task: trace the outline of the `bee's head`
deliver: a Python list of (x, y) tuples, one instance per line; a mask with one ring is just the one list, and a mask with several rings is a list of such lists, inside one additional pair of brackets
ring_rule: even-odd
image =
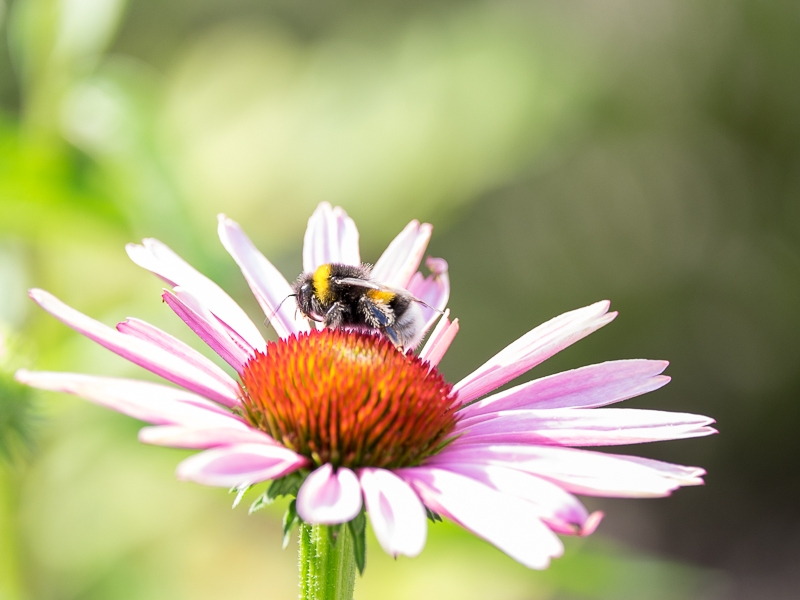
[(312, 318), (314, 311), (312, 301), (314, 297), (314, 282), (312, 273), (302, 273), (293, 284), (292, 288), (296, 298), (297, 306), (301, 313), (307, 317)]

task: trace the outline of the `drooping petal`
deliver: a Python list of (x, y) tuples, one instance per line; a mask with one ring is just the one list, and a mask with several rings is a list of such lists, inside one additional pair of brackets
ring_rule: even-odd
[(179, 480), (188, 480), (205, 485), (220, 487), (242, 487), (271, 479), (279, 478), (308, 464), (307, 459), (282, 446), (263, 444), (242, 444), (210, 449), (185, 459), (177, 466), (176, 475)]
[(49, 372), (35, 372), (20, 370), (14, 375), (18, 381), (40, 389), (74, 394), (94, 403), (146, 422), (159, 425), (177, 425), (193, 427), (220, 427), (247, 430), (247, 425), (232, 414), (213, 403), (190, 392), (165, 385), (135, 380), (71, 373)]
[(657, 389), (667, 384), (671, 378), (660, 375), (669, 364), (665, 361), (641, 360), (619, 360), (588, 366), (556, 374), (529, 382), (491, 396), (464, 408), (461, 412), (467, 417), (505, 410), (520, 409), (588, 408), (602, 406), (628, 399)]
[(173, 287), (180, 286), (190, 291), (195, 295), (203, 299), (204, 306), (233, 329), (253, 347), (263, 352), (266, 348), (266, 342), (256, 326), (234, 300), (215, 283), (193, 268), (162, 242), (150, 238), (143, 240), (142, 245), (132, 244), (126, 245), (126, 251), (133, 262), (157, 275)]
[(532, 446), (521, 444), (477, 444), (462, 446), (451, 446), (426, 461), (434, 465), (456, 462), (500, 465), (534, 474), (557, 484), (567, 491), (581, 495), (616, 497), (659, 497), (668, 495), (680, 486), (702, 485), (705, 472), (702, 468), (678, 465), (637, 457), (603, 453), (572, 448), (549, 446)]
[(233, 389), (236, 387), (236, 382), (224, 371), (210, 360), (183, 342), (152, 325), (136, 318), (127, 318), (124, 322), (118, 323), (116, 328), (120, 333), (133, 336), (153, 344), (174, 355), (215, 377), (223, 384)]
[(425, 546), (427, 531), (427, 518), (423, 505), (414, 491), (401, 479), (388, 470), (366, 468), (359, 470), (359, 478), (367, 510), (376, 536), (385, 552), (395, 557), (401, 554), (412, 557), (419, 555)]
[(563, 349), (610, 322), (616, 317), (617, 312), (607, 313), (610, 303), (606, 300), (589, 306), (563, 314), (537, 327), (508, 346), (475, 371), (456, 384), (454, 389), (458, 394), (458, 403), (466, 403), (491, 391), (529, 370)]
[(432, 467), (418, 467), (398, 470), (397, 474), (413, 487), (428, 507), (455, 521), (491, 543), (520, 563), (530, 568), (543, 569), (548, 566), (551, 558), (560, 556), (563, 552), (563, 545), (556, 535), (534, 514), (529, 503), (517, 497), (500, 492), (485, 484), (463, 475)]
[(450, 471), (464, 475), (489, 486), (502, 493), (512, 495), (531, 503), (534, 514), (542, 519), (550, 528), (559, 533), (571, 535), (582, 534), (589, 517), (589, 513), (578, 499), (555, 484), (528, 473), (503, 466), (455, 461), (439, 461), (437, 465)]
[(439, 311), (444, 310), (449, 299), (450, 287), (447, 263), (442, 258), (429, 258), (425, 261), (432, 273), (427, 279), (420, 271), (414, 275), (407, 287), (411, 294), (436, 310), (421, 306), (425, 324), (422, 330), (427, 331), (440, 316)]
[(313, 272), (322, 264), (337, 263), (351, 265), (360, 265), (359, 240), (358, 232), (354, 222), (341, 207), (332, 207), (328, 202), (322, 202), (317, 208), (309, 219), (304, 238), (303, 255), (303, 272)]
[(334, 474), (332, 465), (328, 463), (312, 472), (307, 478), (298, 491), (296, 504), (298, 515), (306, 522), (316, 524), (334, 524), (347, 522), (356, 517), (361, 510), (362, 502), (361, 489), (356, 474), (351, 470), (340, 466)]
[(221, 446), (227, 446), (240, 444), (257, 443), (272, 445), (277, 445), (276, 441), (266, 434), (255, 429), (222, 427), (192, 427), (161, 425), (141, 428), (138, 435), (139, 440), (143, 443), (177, 448), (194, 449), (203, 449)]
[(452, 342), (459, 329), (459, 322), (457, 318), (452, 322), (449, 321), (449, 309), (447, 309), (423, 348), (419, 355), (420, 359), (428, 362), (432, 367), (438, 365), (444, 355)]
[(516, 443), (571, 446), (618, 445), (705, 436), (716, 433), (714, 429), (706, 426), (714, 422), (711, 418), (693, 414), (650, 410), (605, 408), (607, 409), (575, 409), (525, 410), (510, 410), (476, 416), (459, 421), (455, 431), (461, 435), (453, 444), (486, 443)]
[(249, 357), (255, 353), (255, 349), (231, 327), (217, 316), (213, 314), (193, 292), (189, 289), (178, 286), (173, 289), (174, 294), (186, 305), (211, 325), (214, 329), (218, 330), (221, 337), (227, 336), (234, 345), (242, 351)]
[(283, 275), (257, 249), (238, 224), (224, 215), (219, 214), (218, 234), (223, 245), (240, 268), (256, 299), (278, 335), (282, 338), (309, 330), (308, 324), (301, 318), (296, 316), (296, 304), (287, 300), (293, 291)]
[(433, 227), (428, 223), (421, 224), (416, 220), (412, 220), (393, 240), (375, 264), (372, 273), (374, 280), (395, 287), (406, 288), (420, 265), (424, 253), (430, 239)]
[(209, 313), (205, 317), (195, 310), (186, 300), (187, 296), (182, 288), (176, 287), (176, 294), (165, 289), (162, 295), (162, 299), (191, 330), (207, 344), (215, 352), (238, 372), (241, 372), (250, 355), (246, 349), (236, 344), (231, 338), (223, 326)]
[(29, 290), (30, 297), (45, 310), (68, 326), (128, 360), (172, 382), (227, 406), (235, 406), (239, 404), (238, 387), (232, 379), (227, 384), (219, 380), (216, 371), (206, 371), (195, 362), (187, 361), (151, 343), (130, 335), (126, 335), (91, 318), (68, 306), (47, 292), (39, 289)]

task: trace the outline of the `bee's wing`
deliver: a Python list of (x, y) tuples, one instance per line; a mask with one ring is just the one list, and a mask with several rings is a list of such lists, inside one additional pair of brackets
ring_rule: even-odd
[(337, 284), (351, 285), (352, 286), (390, 292), (397, 293), (400, 291), (388, 286), (372, 282), (364, 279), (351, 277), (341, 278), (336, 277), (331, 280)]
[(429, 305), (406, 290), (358, 278), (346, 277), (348, 278), (334, 278), (333, 280), (335, 283), (348, 285), (380, 291), (392, 293), (400, 296), (404, 296), (440, 314), (444, 312)]

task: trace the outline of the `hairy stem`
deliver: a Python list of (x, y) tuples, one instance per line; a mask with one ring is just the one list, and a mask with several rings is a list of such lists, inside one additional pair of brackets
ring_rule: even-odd
[(299, 559), (301, 600), (352, 600), (355, 581), (356, 568), (352, 536), (347, 525), (332, 529), (322, 525), (311, 525), (303, 523), (300, 527), (299, 546)]

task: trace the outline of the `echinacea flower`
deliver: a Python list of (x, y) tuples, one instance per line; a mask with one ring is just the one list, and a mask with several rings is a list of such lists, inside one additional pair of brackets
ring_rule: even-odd
[[(660, 388), (668, 382), (665, 361), (622, 360), (596, 364), (539, 379), (487, 396), (566, 347), (614, 320), (607, 300), (563, 314), (530, 331), (455, 385), (446, 382), (436, 367), (459, 329), (446, 311), (417, 356), (400, 352), (381, 335), (355, 331), (315, 329), (286, 299), (292, 292), (288, 282), (251, 242), (238, 225), (223, 215), (219, 219), (219, 238), (240, 268), (280, 341), (267, 343), (249, 317), (221, 288), (187, 264), (165, 245), (151, 238), (127, 248), (130, 258), (169, 284), (162, 297), (166, 304), (238, 374), (238, 381), (186, 344), (145, 322), (130, 318), (111, 329), (71, 308), (43, 290), (33, 289), (29, 295), (45, 310), (80, 333), (180, 387), (84, 374), (18, 371), (17, 380), (39, 388), (70, 393), (152, 424), (139, 432), (144, 443), (201, 450), (178, 465), (177, 477), (207, 485), (242, 489), (265, 480), (292, 482), (283, 488), (297, 493), (293, 509), (304, 523), (330, 525), (352, 522), (366, 509), (379, 543), (388, 554), (415, 556), (425, 547), (428, 517), (444, 516), (462, 525), (529, 568), (544, 568), (564, 550), (557, 534), (587, 535), (595, 529), (603, 515), (589, 512), (573, 494), (626, 497), (666, 496), (680, 486), (701, 484), (704, 470), (642, 458), (584, 450), (577, 447), (620, 445), (714, 434), (709, 417), (681, 413), (602, 407)], [(434, 308), (444, 310), (449, 296), (447, 265), (442, 259), (428, 259), (429, 277), (418, 271), (432, 227), (413, 221), (396, 237), (372, 269), (375, 280), (407, 290)], [(360, 264), (357, 229), (343, 210), (322, 203), (310, 219), (302, 251), (305, 273), (329, 263)], [(433, 310), (425, 309), (429, 328), (439, 316)]]

